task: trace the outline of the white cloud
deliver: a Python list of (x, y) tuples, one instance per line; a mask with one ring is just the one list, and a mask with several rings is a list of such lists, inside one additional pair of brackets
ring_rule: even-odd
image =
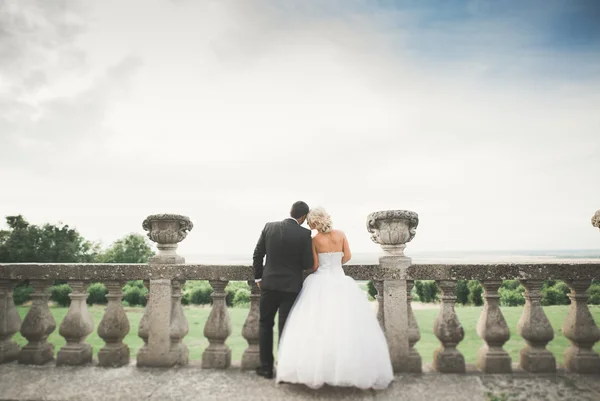
[[(14, 71), (0, 70), (0, 82), (18, 82), (23, 97), (13, 100), (10, 89), (0, 93), (0, 100), (10, 105), (0, 112), (2, 155), (0, 173), (10, 192), (0, 200), (2, 214), (22, 213), (34, 222), (62, 220), (78, 227), (88, 237), (109, 242), (131, 231), (139, 231), (146, 215), (165, 211), (189, 215), (197, 225), (181, 247), (183, 253), (250, 253), (264, 221), (284, 217), (292, 203), (299, 199), (328, 208), (338, 226), (346, 230), (356, 251), (376, 251), (365, 229), (366, 214), (379, 209), (404, 208), (418, 212), (422, 221), (409, 250), (471, 249), (594, 248), (599, 240), (588, 219), (598, 207), (600, 167), (595, 129), (600, 125), (598, 81), (551, 78), (519, 73), (532, 60), (518, 56), (510, 74), (490, 79), (490, 71), (502, 69), (510, 48), (468, 51), (460, 60), (428, 59), (416, 54), (406, 41), (414, 32), (390, 27), (391, 14), (346, 14), (342, 17), (315, 11), (315, 3), (293, 12), (262, 2), (221, 1), (193, 2), (106, 2), (90, 4), (91, 10), (77, 10), (86, 27), (64, 38), (49, 28), (64, 23), (52, 18), (37, 34), (65, 44), (49, 46), (37, 40), (18, 57), (41, 62), (23, 78)], [(453, 41), (466, 40), (476, 27), (470, 26), (455, 33)], [(507, 27), (499, 22), (489, 27), (489, 37)], [(80, 63), (62, 71), (73, 54)], [(395, 13), (401, 22), (408, 15)]]

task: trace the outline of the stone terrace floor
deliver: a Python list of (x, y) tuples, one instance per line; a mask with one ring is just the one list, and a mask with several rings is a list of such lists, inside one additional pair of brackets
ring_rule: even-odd
[(430, 372), (420, 375), (398, 375), (392, 386), (384, 391), (363, 391), (345, 388), (325, 388), (315, 391), (302, 386), (285, 384), (277, 385), (274, 381), (260, 378), (251, 372), (244, 372), (236, 368), (225, 370), (204, 370), (194, 363), (187, 367), (170, 369), (139, 369), (133, 365), (115, 369), (95, 367), (56, 367), (52, 364), (40, 367), (12, 364), (0, 365), (0, 400), (62, 400), (82, 400), (86, 401), (103, 400), (154, 400), (159, 401), (182, 400), (245, 400), (395, 400), (402, 401), (489, 400), (505, 401), (522, 400), (534, 401), (565, 400), (574, 401), (585, 400), (600, 401), (600, 375), (578, 375), (560, 371), (555, 375), (533, 375), (517, 371), (511, 375), (482, 375), (474, 371), (460, 375), (441, 374)]

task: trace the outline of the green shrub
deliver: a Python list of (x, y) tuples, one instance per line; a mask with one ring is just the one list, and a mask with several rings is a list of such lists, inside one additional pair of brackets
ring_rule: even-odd
[(469, 291), (468, 284), (467, 280), (459, 280), (457, 284), (456, 294), (457, 298), (457, 303), (464, 305), (467, 305), (469, 302)]
[(197, 305), (207, 305), (212, 303), (212, 299), (210, 295), (213, 291), (212, 288), (207, 281), (202, 281), (194, 283), (185, 289), (184, 295), (189, 293), (189, 303)]
[(438, 295), (438, 288), (436, 282), (433, 280), (419, 280), (415, 282), (415, 286), (420, 302), (428, 303), (435, 302), (438, 298), (437, 293)]
[(233, 301), (233, 306), (239, 306), (246, 305), (250, 303), (250, 297), (251, 291), (247, 289), (241, 288), (236, 291)]
[(184, 292), (186, 293), (182, 293), (182, 296), (181, 301), (182, 305), (189, 305), (191, 302), (191, 296), (189, 292)]
[(483, 293), (483, 288), (477, 280), (469, 280), (468, 284), (469, 292), (469, 303), (476, 306), (480, 306), (483, 305), (483, 299), (482, 295)]
[(15, 305), (21, 305), (26, 302), (30, 301), (30, 294), (33, 293), (34, 289), (26, 284), (22, 284), (18, 285), (14, 288), (13, 296)]
[(410, 294), (412, 298), (412, 302), (421, 302), (418, 294), (416, 288), (416, 286), (413, 286), (413, 287)]
[(377, 291), (372, 280), (369, 280), (367, 283), (367, 290), (370, 297), (375, 298), (377, 294)]
[(142, 284), (142, 288), (135, 284), (132, 286), (128, 284), (123, 289), (123, 301), (127, 302), (128, 306), (134, 306), (138, 305), (145, 306), (147, 301), (146, 296), (148, 291)]
[(143, 280), (135, 280), (131, 281), (126, 282), (126, 286), (132, 287), (136, 287), (141, 289), (146, 288), (144, 285)]
[(500, 306), (519, 306), (525, 304), (525, 299), (523, 295), (524, 287), (520, 286), (514, 289), (503, 287), (499, 288), (500, 302)]
[(568, 296), (570, 289), (566, 283), (562, 281), (554, 280), (547, 280), (544, 284), (541, 290), (542, 297), (541, 304), (545, 306), (554, 305), (566, 305), (570, 304), (570, 300)]
[(590, 287), (589, 292), (589, 298), (588, 303), (592, 305), (600, 305), (600, 283), (596, 284), (594, 284)]
[(88, 288), (87, 304), (91, 305), (96, 304), (106, 304), (107, 302), (106, 296), (107, 290), (103, 283), (92, 283)]
[(507, 289), (510, 290), (516, 290), (520, 285), (520, 284), (519, 280), (504, 280), (502, 283), (501, 288)]
[(51, 286), (50, 292), (51, 290), (51, 295), (50, 299), (55, 302), (60, 306), (64, 307), (69, 306), (71, 301), (69, 295), (72, 291), (71, 287), (67, 284), (62, 284), (58, 285)]
[(239, 289), (245, 289), (250, 290), (250, 288), (246, 281), (230, 281), (227, 286), (225, 290), (226, 292), (226, 302), (227, 306), (233, 306), (234, 304), (234, 298), (236, 294)]

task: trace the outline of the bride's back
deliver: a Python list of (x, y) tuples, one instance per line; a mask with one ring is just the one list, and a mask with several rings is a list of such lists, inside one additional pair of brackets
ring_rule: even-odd
[(339, 230), (332, 230), (327, 233), (323, 233), (319, 232), (313, 239), (317, 253), (321, 253), (344, 252), (344, 243), (345, 235), (343, 231)]

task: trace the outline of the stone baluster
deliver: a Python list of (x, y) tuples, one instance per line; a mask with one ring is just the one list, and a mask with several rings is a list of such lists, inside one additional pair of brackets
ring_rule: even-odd
[(242, 361), (241, 365), (243, 370), (252, 370), (260, 366), (259, 341), (259, 315), (260, 291), (253, 279), (247, 282), (251, 288), (250, 303), (250, 307), (249, 312), (243, 327), (242, 334), (248, 343), (248, 346), (244, 352), (242, 357)]
[(21, 334), (28, 340), (28, 344), (23, 347), (19, 355), (18, 362), (22, 364), (42, 365), (54, 359), (54, 345), (47, 341), (48, 336), (56, 329), (56, 323), (48, 306), (48, 302), (50, 295), (47, 291), (51, 284), (51, 281), (41, 280), (31, 280), (30, 285), (35, 289), (31, 295), (32, 301), (32, 305), (21, 326)]
[(441, 302), (440, 311), (435, 320), (434, 325), (434, 333), (441, 343), (441, 346), (434, 351), (434, 357), (433, 366), (435, 370), (444, 373), (464, 373), (466, 368), (464, 358), (457, 346), (464, 337), (464, 329), (460, 323), (454, 307), (456, 300), (455, 292), (457, 285), (457, 281), (441, 280), (436, 282), (441, 290), (442, 295), (440, 296)]
[(105, 284), (108, 290), (107, 298), (108, 304), (103, 317), (98, 327), (98, 335), (105, 341), (105, 346), (99, 351), (98, 355), (99, 365), (104, 366), (117, 367), (129, 364), (130, 352), (129, 347), (123, 343), (123, 340), (130, 330), (130, 325), (127, 316), (121, 303), (123, 294), (122, 291), (123, 282), (117, 281), (110, 281)]
[(486, 373), (508, 373), (512, 372), (510, 355), (503, 348), (503, 346), (510, 337), (510, 331), (499, 306), (499, 299), (498, 290), (502, 284), (502, 280), (486, 280), (480, 282), (484, 289), (483, 297), (485, 301), (484, 306), (477, 324), (477, 333), (484, 342), (484, 345), (478, 351), (476, 364), (477, 368)]
[(182, 341), (185, 336), (189, 333), (189, 326), (181, 303), (182, 293), (182, 287), (185, 282), (186, 281), (174, 280), (172, 282), (172, 305), (170, 330), (171, 348), (170, 352), (177, 365), (187, 365), (189, 362), (189, 351), (187, 346)]
[[(179, 364), (188, 364), (188, 348), (181, 341), (189, 330), (180, 302), (181, 298), (181, 283), (164, 278), (150, 280), (148, 299), (145, 312), (140, 325), (140, 336), (145, 340), (145, 344), (137, 356), (137, 366), (154, 367), (169, 367)], [(142, 225), (151, 241), (156, 242), (159, 253), (149, 259), (149, 270), (158, 268), (160, 273), (156, 276), (161, 276), (169, 265), (185, 263), (185, 259), (176, 253), (178, 243), (186, 238), (189, 230), (193, 229), (193, 224), (187, 216), (172, 214), (156, 214), (146, 218)]]
[(407, 304), (408, 326), (409, 353), (408, 358), (407, 371), (414, 373), (422, 373), (422, 360), (418, 352), (414, 347), (416, 343), (420, 340), (420, 330), (414, 315), (411, 304), (412, 298), (411, 292), (415, 282), (411, 280), (407, 280)]
[(138, 336), (142, 339), (144, 343), (138, 352), (137, 363), (139, 366), (139, 355), (142, 355), (148, 352), (149, 325), (149, 321), (151, 313), (150, 290), (150, 280), (144, 280), (143, 282), (144, 286), (148, 289), (148, 293), (146, 295), (146, 303), (143, 314), (140, 320), (138, 328)]
[(562, 328), (563, 334), (572, 342), (571, 346), (566, 349), (564, 355), (564, 363), (566, 368), (570, 371), (578, 373), (600, 373), (600, 357), (593, 349), (594, 344), (600, 340), (600, 330), (597, 326), (589, 310), (587, 303), (589, 297), (587, 290), (591, 284), (591, 280), (571, 280), (567, 282), (571, 290), (569, 297), (571, 302), (568, 314), (563, 324)]
[(15, 306), (13, 298), (13, 288), (11, 280), (0, 280), (0, 364), (10, 362), (17, 359), (20, 351), (20, 347), (12, 338), (19, 330), (21, 326), (21, 319)]
[(202, 368), (218, 368), (222, 369), (230, 367), (231, 361), (231, 349), (224, 343), (232, 331), (231, 321), (226, 304), (226, 295), (225, 288), (229, 281), (211, 280), (209, 282), (213, 289), (211, 296), (213, 301), (213, 305), (204, 329), (204, 335), (209, 340), (209, 345), (202, 355)]
[(380, 325), (385, 330), (384, 315), (384, 307), (383, 284), (383, 280), (373, 280), (373, 284), (377, 292), (376, 298), (378, 305), (377, 314), (377, 318)]
[(69, 309), (59, 328), (59, 334), (64, 337), (66, 341), (66, 345), (59, 350), (57, 357), (57, 365), (83, 365), (92, 361), (92, 349), (91, 345), (85, 342), (86, 337), (93, 332), (94, 326), (92, 316), (87, 307), (87, 284), (82, 281), (69, 281), (72, 291), (69, 295), (71, 302)]
[(551, 373), (556, 372), (556, 363), (554, 355), (546, 349), (546, 345), (553, 339), (554, 335), (553, 329), (540, 303), (542, 296), (540, 291), (543, 284), (543, 280), (520, 280), (526, 290), (524, 294), (525, 300), (525, 306), (517, 327), (518, 332), (526, 342), (526, 346), (520, 351), (520, 365), (523, 370), (533, 373)]
[[(379, 293), (382, 297), (379, 306), (383, 314), (379, 316), (380, 325), (383, 321), (383, 329), (387, 340), (394, 372), (410, 372), (414, 367), (414, 358), (410, 359), (410, 329), (407, 282), (407, 271), (413, 261), (409, 258), (404, 256), (405, 245), (414, 238), (418, 224), (418, 215), (412, 211), (402, 210), (390, 210), (371, 213), (367, 219), (367, 229), (373, 241), (381, 246), (384, 254), (379, 260), (379, 273), (375, 280), (383, 280)], [(418, 371), (422, 370), (419, 365)]]

